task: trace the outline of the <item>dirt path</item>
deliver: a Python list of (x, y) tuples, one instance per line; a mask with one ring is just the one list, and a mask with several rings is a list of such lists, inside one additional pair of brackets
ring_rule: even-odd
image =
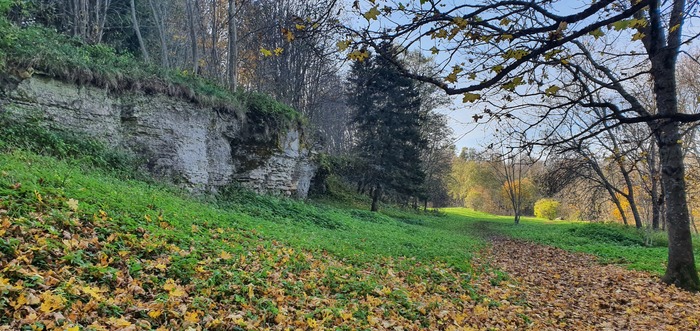
[(627, 270), (618, 266), (598, 264), (593, 256), (579, 253), (571, 253), (557, 248), (489, 235), (492, 244), (479, 258), (481, 263), (488, 264), (506, 272), (519, 289), (529, 308), (526, 314), (532, 321), (532, 329), (555, 330), (700, 330), (700, 294), (689, 293), (661, 283), (658, 278), (647, 273)]

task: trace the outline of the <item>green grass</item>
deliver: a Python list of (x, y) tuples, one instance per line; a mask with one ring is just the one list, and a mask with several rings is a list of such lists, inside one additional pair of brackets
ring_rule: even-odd
[[(102, 209), (128, 232), (144, 226), (144, 215), (162, 216), (180, 233), (178, 242), (205, 240), (189, 231), (192, 225), (211, 227), (233, 227), (254, 231), (265, 238), (279, 240), (295, 247), (317, 251), (325, 251), (354, 263), (374, 262), (379, 257), (410, 257), (426, 262), (437, 260), (467, 269), (470, 256), (482, 242), (476, 237), (404, 221), (383, 215), (355, 209), (346, 209), (280, 198), (260, 196), (244, 191), (229, 192), (225, 198), (216, 203), (195, 200), (173, 188), (133, 180), (122, 181), (103, 171), (95, 170), (53, 158), (17, 150), (0, 155), (0, 198), (10, 214), (19, 216), (24, 213), (23, 201), (34, 197), (34, 192), (55, 192), (66, 198), (76, 199), (87, 212), (97, 214)], [(422, 224), (435, 224), (440, 217), (425, 215), (412, 215), (412, 219), (420, 219)], [(16, 183), (22, 183), (19, 190), (9, 188)]]
[[(417, 213), (382, 205), (382, 213), (368, 212), (369, 199), (359, 196), (336, 179), (331, 178), (331, 194), (308, 202), (253, 194), (245, 190), (232, 188), (225, 190), (217, 199), (205, 198), (193, 199), (174, 187), (138, 180), (146, 177), (136, 174), (133, 160), (127, 155), (113, 152), (96, 142), (66, 133), (51, 132), (31, 123), (17, 123), (0, 117), (0, 199), (10, 212), (20, 216), (25, 212), (22, 199), (32, 198), (34, 191), (59, 192), (62, 197), (78, 199), (92, 214), (104, 210), (129, 232), (143, 225), (144, 214), (165, 217), (181, 234), (177, 241), (186, 242), (193, 240), (188, 230), (192, 225), (212, 227), (234, 227), (255, 232), (268, 239), (281, 241), (294, 247), (316, 251), (324, 251), (353, 263), (373, 263), (380, 257), (407, 257), (426, 262), (441, 261), (468, 271), (470, 257), (486, 243), (484, 239), (488, 234), (500, 234), (576, 251), (594, 254), (604, 263), (618, 263), (632, 268), (662, 274), (667, 256), (667, 239), (664, 233), (644, 231), (612, 224), (598, 224), (525, 218), (517, 227), (510, 217), (497, 216), (461, 208), (444, 209), (440, 212)], [(21, 183), (21, 189), (10, 189), (17, 183)], [(696, 254), (700, 257), (696, 236)]]
[[(445, 209), (440, 213), (417, 213), (385, 206), (382, 213), (372, 213), (361, 207), (362, 198), (353, 199), (349, 190), (343, 193), (355, 206), (316, 201), (306, 202), (260, 195), (230, 187), (217, 198), (207, 197), (194, 198), (171, 186), (121, 177), (120, 161), (111, 166), (98, 161), (105, 150), (91, 145), (95, 159), (66, 144), (62, 135), (44, 137), (45, 147), (17, 137), (0, 136), (0, 264), (25, 258), (42, 276), (57, 272), (63, 279), (47, 288), (42, 279), (19, 269), (0, 270), (0, 324), (46, 327), (51, 320), (16, 319), (14, 313), (25, 314), (15, 305), (23, 294), (58, 302), (56, 308), (65, 315), (92, 299), (104, 301), (96, 312), (63, 322), (65, 327), (110, 323), (154, 325), (178, 329), (198, 325), (213, 329), (226, 318), (244, 312), (230, 321), (242, 329), (258, 329), (278, 323), (300, 326), (352, 324), (355, 329), (372, 329), (371, 308), (381, 304), (385, 311), (396, 312), (404, 325), (420, 324), (425, 329), (437, 329), (443, 322), (437, 310), (467, 311), (507, 298), (512, 306), (524, 304), (518, 296), (497, 293), (512, 290), (508, 275), (486, 264), (471, 264), (472, 256), (485, 246), (488, 235), (500, 234), (596, 255), (603, 261), (661, 274), (666, 252), (663, 235), (655, 234), (651, 247), (645, 233), (615, 225), (554, 221), (526, 218), (516, 227), (509, 218), (458, 208)], [(127, 273), (145, 293), (125, 297), (112, 295), (120, 290), (117, 284)], [(164, 316), (128, 310), (136, 304)], [(304, 313), (284, 316), (287, 306)], [(178, 310), (186, 304), (189, 321)], [(524, 327), (521, 317), (517, 317), (513, 325)], [(449, 298), (436, 305), (432, 298)]]
[[(0, 324), (16, 327), (46, 329), (55, 323), (43, 313), (56, 310), (69, 317), (69, 311), (79, 311), (78, 316), (59, 321), (63, 328), (105, 324), (166, 326), (170, 329), (185, 329), (189, 326), (205, 325), (213, 330), (225, 320), (243, 329), (258, 329), (279, 323), (301, 326), (319, 323), (329, 327), (341, 323), (355, 325), (353, 329), (370, 329), (374, 312), (369, 308), (380, 305), (407, 324), (420, 323), (424, 328), (437, 329), (437, 306), (432, 300), (438, 295), (445, 297), (439, 309), (462, 310), (462, 297), (470, 296), (469, 306), (486, 300), (487, 283), (492, 270), (471, 270), (470, 256), (483, 243), (478, 238), (424, 225), (438, 222), (442, 217), (393, 211), (392, 216), (253, 194), (247, 191), (231, 189), (215, 202), (208, 198), (195, 199), (172, 187), (115, 177), (112, 170), (69, 158), (59, 159), (6, 146), (0, 155), (0, 263), (26, 261), (37, 272), (27, 273), (22, 267), (0, 270)], [(15, 313), (27, 315), (20, 309), (24, 295), (58, 303), (53, 306), (28, 303), (44, 311), (35, 317), (17, 318)], [(47, 285), (41, 275), (53, 274), (62, 279)], [(133, 294), (121, 294), (126, 276), (134, 280), (128, 282)], [(90, 313), (83, 305), (90, 300), (101, 301)], [(287, 306), (302, 314), (288, 314)], [(150, 308), (131, 312), (134, 306)], [(187, 307), (187, 318), (179, 307)]]
[[(438, 260), (468, 271), (470, 256), (485, 244), (484, 235), (495, 233), (595, 255), (604, 263), (615, 263), (661, 275), (667, 256), (667, 239), (664, 233), (638, 230), (613, 224), (597, 224), (525, 218), (517, 227), (510, 217), (497, 216), (460, 208), (445, 209), (439, 214), (433, 212), (419, 213), (383, 206), (381, 213), (368, 212), (369, 199), (359, 196), (332, 177), (330, 195), (308, 202), (259, 195), (240, 189), (225, 190), (217, 199), (203, 198), (198, 200), (190, 198), (176, 188), (133, 179), (144, 179), (146, 175), (139, 175), (130, 156), (114, 152), (91, 140), (65, 133), (47, 131), (33, 123), (16, 123), (0, 116), (0, 152), (4, 151), (1, 157), (0, 199), (11, 206), (10, 211), (22, 215), (22, 202), (11, 198), (17, 194), (31, 196), (34, 190), (47, 189), (60, 192), (64, 197), (77, 199), (90, 208), (93, 213), (104, 210), (129, 229), (140, 227), (144, 214), (155, 213), (168, 218), (177, 229), (183, 230), (183, 242), (188, 240), (186, 231), (191, 225), (221, 227), (233, 226), (248, 230), (254, 230), (265, 238), (279, 240), (295, 247), (317, 251), (325, 251), (354, 263), (374, 262), (378, 256), (414, 258), (426, 262)], [(20, 190), (8, 189), (16, 183), (23, 184)], [(696, 243), (696, 253), (700, 259), (700, 249)]]
[[(632, 227), (627, 227), (617, 224), (608, 224), (581, 222), (555, 221), (527, 217), (522, 219), (519, 225), (513, 224), (512, 217), (490, 215), (463, 208), (450, 208), (443, 210), (448, 216), (440, 223), (433, 226), (448, 230), (465, 233), (479, 232), (489, 234), (499, 234), (553, 246), (572, 251), (588, 253), (597, 256), (602, 263), (611, 263), (623, 265), (632, 269), (647, 271), (660, 275), (664, 273), (668, 250), (668, 240), (665, 232), (655, 232), (647, 230), (638, 230)], [(700, 261), (700, 238), (695, 234), (694, 242), (696, 261)]]

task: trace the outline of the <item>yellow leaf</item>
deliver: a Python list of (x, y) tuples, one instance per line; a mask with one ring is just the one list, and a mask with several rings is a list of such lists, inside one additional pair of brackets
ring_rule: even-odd
[(195, 232), (199, 232), (199, 229), (197, 225), (193, 224), (191, 226), (191, 231), (197, 233)]
[(283, 53), (284, 49), (280, 47), (278, 47), (274, 50), (274, 54), (277, 56), (281, 55)]
[(79, 328), (79, 326), (75, 325), (75, 326), (67, 328), (66, 331), (77, 331), (81, 330)]
[(77, 211), (78, 209), (78, 203), (80, 203), (76, 200), (71, 198), (66, 202), (70, 209), (74, 211)]
[(645, 34), (641, 32), (638, 32), (633, 35), (631, 40), (634, 41), (643, 39), (645, 36)]
[(63, 308), (64, 304), (65, 304), (65, 300), (62, 296), (58, 295), (54, 295), (53, 293), (47, 291), (47, 292), (42, 293), (41, 297), (42, 299), (42, 303), (39, 310), (45, 313), (49, 313), (57, 310)]
[(368, 21), (372, 20), (376, 20), (380, 12), (377, 7), (378, 6), (375, 6), (365, 13), (363, 15)]
[(342, 52), (344, 51), (350, 46), (351, 42), (350, 40), (344, 40), (342, 41), (338, 41), (336, 44), (338, 51)]
[(97, 287), (85, 286), (81, 288), (81, 289), (84, 293), (89, 295), (93, 298), (97, 300), (101, 300), (102, 299), (101, 292), (105, 292), (100, 289)]
[(133, 326), (132, 325), (132, 323), (123, 318), (119, 318), (119, 319), (113, 321), (112, 324), (117, 327), (121, 328), (125, 328)]
[(549, 96), (555, 95), (560, 89), (561, 88), (555, 85), (552, 85), (545, 90), (545, 94)]
[(453, 23), (459, 27), (459, 28), (464, 29), (467, 27), (467, 22), (464, 18), (460, 17), (456, 17), (453, 19)]
[(669, 32), (674, 32), (678, 29), (680, 28), (680, 24), (677, 24), (673, 26), (669, 29)]
[(207, 328), (215, 328), (223, 324), (223, 321), (217, 318), (214, 319), (207, 323)]
[(504, 59), (515, 58), (513, 59), (519, 60), (529, 54), (530, 53), (526, 50), (522, 49), (511, 49), (507, 51), (502, 55), (501, 55)]
[(505, 26), (511, 23), (511, 20), (507, 18), (503, 18), (500, 22), (499, 24), (503, 26)]
[(509, 82), (502, 85), (504, 86), (502, 86), (504, 89), (512, 91), (513, 90), (518, 86), (524, 84), (523, 79), (523, 78), (519, 76), (514, 78)]
[(627, 28), (630, 26), (631, 20), (620, 20), (622, 21), (617, 21), (611, 24), (614, 30), (619, 31)]
[(603, 36), (604, 34), (600, 28), (599, 28), (595, 30), (590, 32), (589, 34), (593, 36), (596, 40)]
[(270, 50), (263, 48), (261, 48), (260, 51), (263, 56), (267, 57), (272, 56), (272, 52)]
[(455, 65), (453, 68), (452, 72), (446, 77), (446, 81), (453, 83), (457, 81), (458, 75), (464, 70), (459, 66)]
[(248, 298), (251, 299), (254, 297), (254, 289), (252, 284), (251, 283), (248, 287)]
[(434, 53), (434, 55), (439, 53), (439, 49), (437, 47), (433, 46), (430, 50), (433, 55)]
[(370, 326), (373, 326), (377, 324), (378, 322), (378, 318), (372, 315), (368, 315), (367, 317), (367, 321)]
[(307, 318), (306, 322), (308, 326), (308, 327), (313, 329), (318, 327), (319, 323), (315, 319), (309, 318)]
[(225, 251), (222, 251), (220, 254), (220, 258), (226, 260), (230, 259), (232, 258), (232, 254), (229, 253)]
[(472, 93), (466, 92), (468, 93), (464, 93), (463, 101), (464, 103), (471, 102), (475, 102), (475, 101), (480, 99), (481, 97), (481, 95), (477, 93)]
[(445, 29), (441, 29), (434, 33), (433, 33), (432, 37), (435, 38), (446, 38), (447, 36), (448, 35), (446, 30)]
[(152, 310), (148, 312), (148, 316), (152, 318), (152, 319), (156, 319), (163, 314), (161, 310)]
[(298, 30), (303, 30), (307, 27), (305, 25), (299, 24), (295, 24), (295, 28)]
[(457, 77), (456, 73), (452, 72), (447, 76), (445, 80), (448, 82), (453, 83), (455, 83), (457, 81)]
[(166, 282), (163, 287), (166, 291), (171, 291), (177, 287), (173, 279), (167, 279)]
[(185, 295), (186, 293), (180, 286), (176, 285), (174, 280), (172, 279), (168, 279), (164, 285), (163, 288), (167, 291), (168, 291), (170, 296), (175, 297), (180, 297)]
[(16, 310), (19, 309), (29, 302), (27, 300), (27, 299), (24, 293), (21, 293), (14, 303), (12, 305)]
[(197, 312), (186, 312), (184, 320), (187, 322), (194, 323), (198, 323), (199, 321), (200, 320)]
[(9, 279), (2, 277), (0, 277), (0, 290), (8, 289), (11, 288), (10, 281)]
[(184, 290), (179, 287), (169, 293), (170, 296), (175, 297), (181, 297), (186, 295), (186, 293)]
[(345, 311), (341, 311), (340, 316), (344, 321), (347, 321), (353, 319), (353, 314), (351, 312)]
[(348, 54), (348, 58), (352, 60), (356, 60), (361, 62), (368, 58), (369, 58), (369, 52), (366, 50), (357, 50)]
[(164, 271), (168, 268), (167, 267), (165, 264), (161, 263), (160, 263), (156, 265), (155, 264), (155, 268), (159, 269), (160, 271)]

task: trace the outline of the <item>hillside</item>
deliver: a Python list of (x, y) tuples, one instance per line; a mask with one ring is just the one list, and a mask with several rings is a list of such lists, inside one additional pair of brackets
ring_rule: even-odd
[[(585, 323), (564, 305), (542, 309), (548, 298), (534, 294), (518, 270), (503, 272), (521, 261), (507, 260), (522, 244), (493, 246), (501, 251), (486, 250), (489, 237), (508, 234), (540, 241), (556, 238), (560, 246), (576, 241), (576, 249), (600, 253), (618, 251), (631, 260), (641, 252), (654, 251), (637, 243), (644, 238), (636, 232), (616, 227), (593, 227), (580, 223), (551, 224), (538, 220), (525, 221), (521, 227), (510, 226), (509, 219), (460, 209), (448, 210), (445, 215), (417, 214), (391, 209), (382, 214), (342, 206), (258, 196), (235, 188), (215, 200), (189, 198), (173, 187), (132, 179), (124, 172), (105, 168), (99, 159), (108, 159), (98, 146), (89, 155), (64, 157), (41, 156), (17, 147), (17, 140), (3, 138), (0, 159), (0, 292), (0, 329), (79, 330), (213, 330), (356, 329), (423, 330), (559, 328), (602, 324), (608, 318), (621, 316), (613, 310)], [(604, 293), (626, 285), (648, 290), (629, 295), (654, 293), (657, 305), (668, 305), (671, 297), (682, 298), (685, 306), (672, 317), (647, 311), (646, 300), (620, 296), (639, 318), (624, 323), (640, 327), (666, 325), (697, 327), (698, 319), (692, 317), (699, 298), (659, 284), (655, 277), (611, 266), (617, 275), (595, 290), (597, 304), (626, 308), (624, 303), (609, 303)], [(540, 275), (536, 284), (547, 288), (547, 280), (558, 276), (545, 270), (527, 274)], [(663, 257), (643, 258), (655, 272), (661, 272)], [(43, 154), (57, 154), (51, 143), (43, 147)], [(546, 260), (531, 255), (530, 268)], [(549, 259), (567, 256), (547, 249)], [(629, 241), (612, 240), (610, 233)], [(607, 261), (631, 262), (617, 257)], [(531, 247), (521, 253), (537, 251)]]

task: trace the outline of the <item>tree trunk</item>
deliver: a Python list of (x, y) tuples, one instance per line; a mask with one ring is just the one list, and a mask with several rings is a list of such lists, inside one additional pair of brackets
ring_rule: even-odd
[(630, 194), (626, 197), (630, 206), (633, 216), (635, 223), (635, 227), (640, 230), (643, 226), (641, 216), (637, 207), (633, 192), (630, 187)]
[(650, 156), (648, 157), (651, 183), (651, 188), (652, 212), (652, 229), (657, 230), (659, 229), (661, 214), (661, 204), (664, 202), (660, 195), (658, 187), (659, 175), (657, 169), (656, 159), (657, 157), (656, 152), (656, 148), (653, 144), (651, 147)]
[(221, 81), (221, 75), (218, 74), (218, 66), (219, 64), (217, 51), (218, 37), (219, 31), (218, 31), (217, 8), (217, 4), (218, 0), (212, 0), (212, 27), (211, 25), (212, 34), (211, 59), (209, 67), (210, 76), (218, 81)]
[(375, 212), (378, 211), (378, 201), (381, 194), (381, 190), (380, 187), (376, 187), (373, 189), (372, 198), (371, 211)]
[(195, 9), (192, 3), (193, 0), (186, 0), (186, 7), (189, 24), (190, 44), (191, 51), (192, 55), (192, 74), (197, 76), (198, 72), (199, 62), (198, 47), (198, 43), (196, 29), (197, 24), (196, 23)]
[(661, 157), (662, 173), (662, 181), (665, 193), (666, 209), (666, 219), (668, 226), (669, 248), (667, 269), (662, 279), (665, 283), (673, 284), (681, 288), (692, 290), (700, 290), (700, 280), (696, 269), (692, 245), (689, 216), (685, 192), (684, 168), (681, 145), (679, 141), (679, 125), (675, 122), (670, 122), (662, 126), (659, 136), (659, 152)]
[(164, 68), (169, 68), (169, 61), (168, 48), (166, 38), (167, 33), (163, 22), (164, 18), (161, 11), (153, 4), (153, 0), (149, 0), (149, 5), (150, 5), (155, 24), (159, 35), (160, 46), (161, 50), (161, 66)]
[(144, 61), (147, 63), (151, 62), (143, 40), (138, 22), (136, 14), (135, 0), (130, 0), (131, 13), (132, 19), (132, 25), (137, 37)]
[[(636, 202), (634, 191), (634, 185), (630, 176), (631, 171), (626, 168), (622, 159), (618, 155), (616, 163), (620, 171), (623, 176), (627, 190), (627, 193), (622, 196), (628, 201), (628, 203), (630, 208), (632, 212), (635, 223), (636, 228), (639, 229), (643, 228), (642, 220), (637, 207)], [(611, 135), (611, 139), (616, 149), (617, 149), (617, 141), (613, 135)], [(622, 214), (625, 212), (621, 210)]]
[(238, 49), (237, 44), (238, 38), (237, 38), (236, 9), (235, 0), (229, 0), (228, 5), (228, 85), (230, 90), (234, 91), (238, 83), (237, 78)]
[[(669, 248), (667, 268), (662, 280), (667, 283), (689, 290), (700, 290), (700, 281), (695, 264), (686, 192), (684, 161), (679, 123), (671, 120), (650, 123), (651, 127), (657, 138), (659, 150), (662, 180), (666, 205), (666, 220), (668, 227)], [(659, 115), (674, 115), (678, 113), (678, 102), (676, 92), (676, 84), (675, 73), (677, 52), (667, 53), (673, 49), (668, 48), (660, 51), (651, 58), (655, 94)]]
[(103, 36), (108, 12), (111, 6), (111, 0), (104, 0), (104, 3), (102, 7), (103, 12), (99, 21), (99, 24), (97, 33), (95, 43), (101, 43), (102, 41)]

